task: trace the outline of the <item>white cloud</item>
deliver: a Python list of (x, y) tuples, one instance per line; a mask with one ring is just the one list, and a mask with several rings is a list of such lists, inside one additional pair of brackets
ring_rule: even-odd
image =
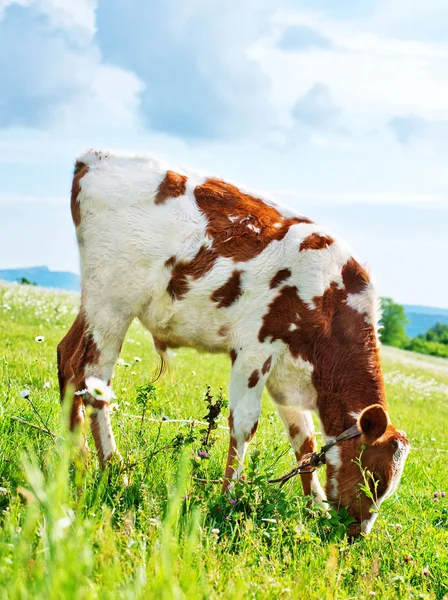
[(62, 29), (72, 38), (78, 43), (82, 42), (87, 43), (91, 40), (96, 31), (95, 22), (95, 12), (99, 0), (0, 0), (0, 20), (4, 15), (6, 9), (13, 6), (34, 8), (47, 17), (53, 29)]
[(374, 130), (384, 128), (389, 119), (400, 113), (414, 113), (429, 118), (448, 118), (448, 43), (443, 44), (399, 39), (376, 32), (369, 23), (331, 20), (319, 14), (295, 12), (279, 13), (276, 18), (277, 31), (296, 26), (312, 28), (315, 34), (329, 40), (327, 47), (309, 47), (306, 52), (285, 52), (277, 46), (278, 33), (258, 43), (253, 51), (270, 78), (274, 104), (286, 113), (290, 111), (297, 100), (318, 83), (325, 86), (330, 91), (336, 105), (342, 107), (346, 115), (346, 123), (353, 134), (365, 135)]
[(91, 40), (96, 31), (95, 20), (95, 13), (99, 0), (36, 0), (36, 5), (42, 14), (46, 15), (54, 28), (63, 30), (80, 41), (79, 35), (82, 31), (85, 37), (84, 40), (86, 42)]
[(102, 64), (98, 53), (92, 50), (89, 54), (84, 56), (78, 55), (72, 57), (74, 71), (82, 75), (79, 80), (78, 92), (55, 108), (52, 123), (53, 128), (70, 133), (79, 134), (80, 130), (87, 131), (97, 131), (103, 129), (108, 129), (112, 126), (116, 135), (120, 130), (137, 132), (137, 127), (141, 125), (139, 110), (139, 95), (144, 88), (143, 84), (133, 73), (117, 67)]
[(145, 87), (135, 74), (117, 66), (106, 64), (93, 39), (95, 32), (95, 13), (96, 3), (92, 0), (33, 0), (35, 1), (3, 4), (3, 18), (0, 22), (0, 71), (2, 75), (3, 91), (0, 103), (0, 123), (3, 127), (22, 126), (68, 133), (75, 132), (109, 129), (112, 125), (115, 131), (136, 129), (139, 125), (140, 94)]
[(446, 42), (446, 25), (448, 18), (448, 4), (445, 0), (394, 0), (376, 0), (373, 13), (370, 17), (369, 21), (375, 28), (391, 35), (405, 39)]

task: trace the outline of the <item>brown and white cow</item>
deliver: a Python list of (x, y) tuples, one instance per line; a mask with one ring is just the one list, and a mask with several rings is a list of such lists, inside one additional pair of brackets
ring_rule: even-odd
[[(363, 474), (355, 462), (363, 445), (362, 462), (378, 480), (378, 505), (396, 489), (410, 447), (405, 435), (389, 422), (379, 356), (378, 325), (378, 301), (367, 271), (355, 260), (346, 245), (308, 218), (224, 181), (183, 168), (171, 168), (155, 158), (89, 151), (76, 160), (71, 202), (81, 258), (82, 290), (80, 311), (72, 327), (57, 349), (61, 395), (69, 383), (81, 391), (90, 375), (109, 381), (130, 323), (136, 316), (153, 335), (156, 349), (162, 356), (167, 348), (185, 346), (213, 352), (228, 352), (232, 363), (229, 391), (230, 405), (230, 443), (223, 490), (239, 470), (258, 423), (262, 393), (265, 385), (275, 403), (298, 461), (317, 448), (311, 411), (317, 411), (327, 443), (357, 422), (360, 435), (334, 445), (327, 453), (327, 498), (338, 505), (346, 505), (357, 522), (351, 533), (368, 533), (376, 517), (371, 500), (359, 489)], [(117, 451), (106, 402), (88, 395), (75, 395), (70, 427), (83, 422), (83, 402), (93, 406), (91, 428), (102, 465)], [(315, 473), (302, 475), (304, 492), (320, 502), (326, 498)]]

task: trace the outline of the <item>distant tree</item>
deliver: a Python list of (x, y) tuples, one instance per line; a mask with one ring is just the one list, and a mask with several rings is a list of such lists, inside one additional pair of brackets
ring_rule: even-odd
[(418, 336), (411, 339), (404, 345), (404, 349), (423, 354), (427, 354), (442, 357), (448, 358), (448, 344), (441, 343), (428, 341), (422, 336)]
[(381, 300), (383, 313), (381, 321), (382, 327), (380, 330), (380, 336), (383, 344), (392, 346), (401, 347), (405, 345), (408, 339), (406, 335), (405, 326), (408, 323), (403, 306), (393, 302), (392, 298), (382, 298)]
[(22, 277), (17, 280), (19, 284), (24, 285), (37, 285), (37, 284), (30, 281), (25, 277)]
[(436, 323), (433, 327), (428, 330), (424, 336), (427, 341), (432, 342), (440, 343), (448, 345), (448, 325), (440, 323)]

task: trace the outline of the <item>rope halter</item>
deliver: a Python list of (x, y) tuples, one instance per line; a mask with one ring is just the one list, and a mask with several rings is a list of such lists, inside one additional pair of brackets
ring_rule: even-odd
[(325, 453), (338, 443), (358, 436), (362, 433), (356, 422), (352, 426), (344, 431), (333, 440), (322, 446), (319, 452), (305, 454), (298, 465), (288, 473), (278, 478), (269, 480), (269, 483), (281, 483), (280, 488), (290, 479), (300, 474), (309, 474), (314, 472), (318, 468), (325, 464), (326, 460)]

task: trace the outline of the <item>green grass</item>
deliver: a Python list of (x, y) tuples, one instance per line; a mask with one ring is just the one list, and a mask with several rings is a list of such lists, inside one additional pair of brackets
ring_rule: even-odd
[[(390, 411), (394, 422), (407, 432), (413, 447), (397, 494), (383, 505), (371, 536), (350, 541), (324, 525), (316, 512), (308, 510), (297, 479), (281, 489), (265, 481), (270, 475), (282, 475), (295, 464), (281, 425), (267, 396), (263, 402), (263, 416), (247, 460), (247, 475), (256, 485), (239, 485), (235, 504), (220, 495), (219, 485), (197, 481), (221, 478), (227, 453), (226, 408), (219, 418), (207, 458), (200, 459), (202, 426), (155, 421), (161, 417), (202, 420), (208, 411), (204, 399), (207, 384), (215, 398), (227, 387), (229, 359), (180, 349), (172, 360), (172, 372), (157, 382), (155, 392), (148, 400), (144, 423), (139, 417), (144, 407), (137, 400), (137, 388), (149, 381), (157, 363), (149, 334), (137, 323), (132, 326), (121, 354), (126, 364), (116, 366), (113, 384), (119, 407), (112, 415), (113, 428), (125, 463), (100, 474), (93, 450), (84, 459), (66, 432), (60, 411), (55, 356), (56, 346), (73, 320), (78, 300), (76, 295), (46, 291), (27, 286), (0, 286), (0, 566), (0, 597), (25, 599), (142, 598), (432, 598), (443, 599), (448, 592), (448, 497), (433, 502), (434, 491), (448, 490), (448, 362), (385, 349), (384, 360)], [(17, 417), (56, 433), (57, 439), (10, 418)], [(20, 391), (30, 389), (29, 398), (21, 398)], [(44, 342), (35, 342), (36, 336), (44, 336)]]

